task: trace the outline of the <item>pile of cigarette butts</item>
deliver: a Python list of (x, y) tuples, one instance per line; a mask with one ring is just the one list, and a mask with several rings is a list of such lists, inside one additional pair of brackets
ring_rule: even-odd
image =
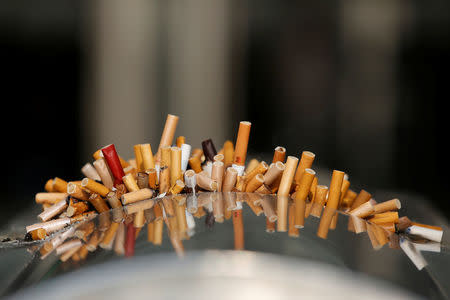
[(156, 245), (162, 245), (164, 224), (175, 252), (183, 256), (184, 250), (182, 241), (191, 238), (194, 218), (205, 218), (206, 227), (232, 219), (234, 231), (234, 246), (236, 250), (244, 249), (244, 235), (242, 211), (245, 202), (256, 215), (265, 215), (267, 232), (288, 232), (288, 236), (297, 237), (308, 216), (320, 218), (317, 236), (326, 240), (329, 230), (335, 229), (340, 214), (348, 215), (348, 230), (355, 233), (367, 232), (373, 247), (377, 250), (387, 244), (392, 248), (402, 248), (420, 270), (425, 264), (420, 257), (419, 245), (441, 242), (443, 232), (442, 228), (413, 222), (405, 216), (399, 217), (400, 201), (395, 199), (377, 203), (369, 192), (362, 190), (357, 193), (351, 189), (347, 174), (341, 171), (333, 170), (329, 186), (319, 184), (316, 174), (312, 167), (316, 154), (304, 150), (299, 157), (286, 156), (286, 148), (279, 146), (275, 148), (271, 164), (251, 158), (246, 166), (246, 159), (251, 123), (246, 121), (240, 122), (235, 145), (228, 139), (218, 152), (211, 138), (202, 142), (201, 148), (192, 148), (186, 141), (184, 136), (178, 136), (172, 146), (179, 117), (168, 114), (159, 145), (154, 155), (150, 143), (134, 145), (134, 158), (126, 160), (119, 156), (113, 144), (101, 148), (93, 154), (94, 162), (85, 164), (80, 170), (85, 177), (80, 181), (66, 181), (57, 177), (46, 181), (45, 192), (36, 193), (35, 202), (42, 205), (43, 211), (37, 216), (40, 222), (26, 227), (26, 240), (44, 240), (40, 249), (42, 259), (55, 251), (62, 261), (79, 261), (98, 248), (113, 249), (118, 255), (133, 256), (135, 241), (142, 228), (146, 225), (148, 241)]

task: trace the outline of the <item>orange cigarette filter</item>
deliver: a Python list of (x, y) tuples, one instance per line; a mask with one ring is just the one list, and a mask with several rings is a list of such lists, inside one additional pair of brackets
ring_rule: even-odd
[(181, 145), (184, 144), (185, 144), (185, 137), (183, 136), (179, 136), (178, 138), (177, 136), (176, 143), (177, 147), (181, 148)]
[(88, 200), (94, 207), (97, 211), (98, 213), (102, 213), (108, 211), (109, 209), (109, 208), (104, 199), (100, 197), (100, 195), (94, 193), (92, 194), (91, 194)]
[(398, 213), (399, 212), (383, 212), (385, 213), (374, 214), (371, 218), (367, 219), (374, 224), (387, 223), (393, 222), (394, 223), (398, 223), (399, 218)]
[(64, 193), (68, 190), (67, 189), (68, 182), (60, 178), (56, 177), (53, 180), (53, 191)]
[(399, 199), (393, 199), (391, 200), (376, 204), (374, 207), (374, 213), (376, 214), (385, 212), (393, 210), (397, 210), (401, 208), (401, 203)]
[(284, 162), (285, 161), (286, 153), (286, 148), (285, 148), (281, 146), (277, 146), (274, 151), (274, 153), (272, 163), (274, 163), (279, 162), (277, 161)]
[(178, 116), (170, 114), (168, 114), (166, 120), (162, 135), (160, 141), (159, 148), (158, 146), (157, 160), (158, 162), (158, 157), (162, 147), (167, 146), (171, 146), (172, 144), (179, 118)]
[(173, 186), (177, 180), (182, 180), (183, 176), (181, 168), (181, 148), (177, 147), (171, 147), (171, 153), (170, 174), (170, 182), (171, 186)]
[(46, 183), (44, 187), (44, 190), (48, 192), (53, 192), (53, 180), (55, 179), (49, 179)]
[(141, 172), (144, 170), (143, 163), (142, 155), (141, 150), (141, 145), (139, 144), (137, 144), (133, 146), (135, 156), (136, 168), (137, 172)]
[(225, 142), (223, 147), (224, 151), (224, 163), (225, 167), (229, 167), (233, 163), (234, 155), (234, 146), (232, 142), (228, 140), (226, 141)]
[(171, 146), (164, 146), (160, 149), (161, 153), (160, 166), (162, 167), (166, 166), (170, 168), (171, 162)]
[(253, 192), (261, 186), (264, 182), (264, 177), (262, 174), (258, 174), (252, 178), (248, 183), (246, 187), (245, 192), (251, 193)]
[(183, 181), (181, 180), (177, 180), (174, 185), (173, 185), (169, 191), (169, 194), (174, 195), (178, 194), (184, 189), (185, 185)]
[(90, 194), (85, 190), (76, 184), (72, 182), (69, 182), (67, 186), (67, 190), (66, 190), (69, 195), (77, 199), (87, 201), (89, 198)]
[(296, 185), (299, 185), (300, 183), (301, 178), (306, 168), (311, 168), (311, 167), (315, 158), (315, 154), (309, 151), (303, 151), (295, 174), (294, 181)]
[(250, 132), (251, 124), (250, 122), (246, 121), (241, 121), (239, 127), (236, 143), (234, 156), (233, 163), (239, 166), (244, 166), (246, 158)]
[(146, 172), (148, 175), (148, 183), (150, 188), (154, 190), (157, 188), (157, 174), (155, 169), (154, 168), (146, 170)]
[(192, 156), (188, 161), (191, 168), (196, 173), (198, 173), (202, 172), (201, 163), (200, 157), (198, 156)]
[(290, 190), (293, 180), (298, 161), (298, 158), (292, 156), (288, 156), (287, 160), (285, 165), (286, 167), (281, 178), (280, 185), (278, 190), (277, 209), (278, 218), (277, 223), (277, 230), (282, 232), (287, 231), (287, 222), (288, 208), (289, 194)]
[(84, 178), (81, 182), (81, 186), (91, 191), (92, 192), (100, 194), (102, 197), (106, 197), (106, 195), (111, 191), (107, 187), (102, 184), (97, 182), (93, 180), (88, 178)]
[(250, 172), (256, 168), (259, 164), (259, 161), (256, 159), (251, 159), (249, 163), (248, 163), (246, 168), (245, 170), (245, 174), (249, 174), (249, 172)]
[(129, 192), (138, 191), (139, 189), (137, 182), (131, 174), (126, 174), (128, 175), (123, 176), (122, 180), (126, 187)]
[(151, 147), (152, 146), (148, 143), (144, 144), (142, 144), (141, 143), (140, 148), (142, 159), (142, 164), (143, 168), (142, 171), (155, 168), (155, 164), (153, 155)]

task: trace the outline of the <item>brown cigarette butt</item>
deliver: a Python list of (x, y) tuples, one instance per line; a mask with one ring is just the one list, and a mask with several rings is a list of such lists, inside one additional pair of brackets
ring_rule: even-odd
[(274, 233), (275, 231), (275, 227), (276, 223), (274, 222), (270, 222), (266, 217), (266, 232), (269, 233)]
[(101, 181), (101, 177), (99, 175), (97, 171), (91, 163), (87, 163), (81, 168), (81, 172), (87, 177), (95, 181)]
[(154, 240), (154, 220), (153, 222), (149, 222), (147, 225), (147, 241), (149, 242), (153, 242)]
[(160, 169), (159, 184), (159, 190), (160, 194), (164, 193), (168, 193), (170, 188), (170, 171), (169, 167), (165, 166)]
[(185, 185), (183, 181), (181, 180), (177, 180), (171, 188), (170, 187), (169, 194), (174, 195), (178, 194), (184, 189)]
[(205, 172), (201, 172), (196, 174), (196, 182), (199, 187), (206, 190), (211, 191), (216, 191), (218, 187), (218, 186), (217, 182), (206, 175)]
[(66, 209), (68, 205), (67, 203), (67, 199), (63, 199), (53, 205), (45, 210), (40, 214), (39, 213), (38, 218), (41, 222), (45, 222), (51, 219), (57, 215), (61, 213)]
[(378, 250), (382, 247), (379, 243), (375, 235), (375, 234), (374, 230), (370, 224), (368, 224), (366, 225), (367, 229), (367, 233), (369, 237), (369, 239), (374, 250)]
[(381, 227), (387, 231), (391, 232), (395, 232), (396, 230), (395, 225), (396, 224), (392, 222), (390, 223), (382, 223), (376, 224)]
[(58, 202), (67, 198), (69, 196), (68, 195), (65, 191), (64, 193), (58, 192), (40, 192), (42, 193), (37, 193), (35, 196), (35, 202), (38, 204), (54, 204)]
[(241, 121), (239, 126), (234, 155), (233, 163), (240, 166), (244, 166), (245, 164), (246, 157), (249, 138), (250, 133), (251, 123), (247, 121)]
[(253, 170), (259, 165), (259, 160), (257, 159), (251, 159), (247, 166), (245, 170), (245, 174), (248, 174)]
[(98, 183), (95, 181), (89, 178), (85, 178), (81, 181), (81, 185), (82, 187), (87, 189), (102, 196), (103, 197), (104, 197), (111, 191), (107, 187), (102, 184)]
[(92, 252), (96, 250), (98, 245), (100, 241), (100, 232), (96, 230), (91, 234), (91, 235), (88, 242), (87, 241), (86, 247), (88, 250), (88, 251)]
[(191, 158), (189, 160), (189, 164), (191, 168), (191, 169), (195, 171), (195, 173), (199, 173), (202, 172), (201, 163), (200, 157), (198, 156), (191, 156)]
[(309, 202), (307, 202), (305, 212), (305, 218), (308, 218), (311, 212), (314, 201), (315, 203), (316, 192), (316, 188), (318, 184), (318, 181), (317, 176), (314, 176), (313, 182), (312, 182), (308, 196), (308, 198)]
[(177, 147), (181, 148), (181, 145), (184, 144), (185, 144), (185, 137), (183, 136), (178, 136), (176, 140), (176, 143)]
[(144, 210), (140, 210), (135, 213), (133, 221), (133, 226), (138, 229), (142, 228), (145, 224), (145, 219)]
[(177, 147), (171, 147), (171, 153), (170, 174), (170, 182), (171, 186), (173, 186), (177, 180), (181, 180), (183, 179), (183, 175), (181, 169), (181, 148)]
[(90, 195), (88, 192), (76, 184), (72, 183), (74, 182), (69, 182), (67, 186), (67, 188), (66, 192), (71, 196), (77, 199), (86, 201), (89, 199)]
[(54, 192), (53, 187), (53, 183), (54, 179), (49, 179), (46, 183), (44, 187), (44, 189), (45, 191), (50, 193), (53, 192)]
[(304, 223), (306, 203), (307, 198), (313, 181), (316, 173), (313, 169), (306, 168), (303, 172), (299, 182), (297, 184), (298, 189), (297, 190), (294, 202), (295, 202), (295, 219), (294, 223), (295, 227), (300, 228), (304, 228)]
[(237, 173), (236, 169), (232, 168), (233, 167), (228, 167), (226, 170), (225, 177), (223, 181), (223, 185), (222, 190), (224, 192), (230, 192), (234, 187), (236, 183), (237, 179)]
[(30, 231), (29, 233), (33, 241), (34, 240), (43, 240), (47, 237), (47, 233), (45, 229), (41, 228), (38, 228), (38, 229)]
[(376, 214), (385, 212), (393, 210), (397, 210), (401, 208), (401, 202), (398, 200), (400, 199), (393, 199), (391, 200), (376, 204), (374, 207), (374, 213)]
[(109, 204), (113, 210), (112, 212), (114, 221), (119, 223), (123, 218), (123, 210), (121, 209), (122, 205), (121, 201), (119, 199), (117, 191), (115, 192), (111, 192), (106, 195), (106, 198)]
[(134, 177), (130, 174), (128, 174), (124, 176), (123, 175), (122, 180), (126, 187), (129, 192), (137, 191), (139, 190), (139, 186), (138, 186), (136, 181)]
[(341, 189), (345, 173), (341, 171), (335, 170), (333, 170), (329, 191), (327, 203), (326, 206), (335, 209), (337, 209), (339, 204), (340, 198)]
[(353, 190), (349, 189), (348, 188), (347, 192), (342, 200), (341, 206), (344, 210), (345, 211), (350, 210), (351, 207), (357, 195)]
[(286, 153), (286, 148), (285, 148), (281, 146), (277, 146), (274, 151), (274, 153), (272, 163), (280, 162), (284, 162), (285, 161)]
[(114, 182), (112, 174), (104, 158), (98, 158), (93, 164), (99, 175), (103, 184), (104, 185), (111, 190), (114, 186)]
[(317, 232), (317, 236), (323, 239), (326, 239), (327, 237), (331, 221), (336, 211), (337, 210), (330, 207), (326, 206), (323, 211), (322, 217), (321, 217), (318, 230)]
[(179, 118), (178, 116), (170, 114), (168, 114), (166, 120), (165, 124), (160, 141), (160, 143), (158, 147), (158, 151), (156, 155), (156, 161), (159, 161), (160, 156), (159, 155), (162, 147), (167, 146), (171, 146), (172, 144), (175, 133)]
[(149, 169), (155, 168), (155, 164), (153, 155), (151, 147), (152, 146), (148, 143), (144, 144), (141, 144), (140, 147), (142, 159), (142, 164), (143, 168), (142, 171)]
[(399, 221), (399, 219), (398, 212), (385, 212), (383, 213), (375, 214), (370, 218), (368, 220), (373, 223), (375, 224), (386, 223), (391, 223), (389, 222), (398, 223)]
[(406, 230), (408, 227), (412, 226), (412, 222), (411, 221), (408, 217), (404, 216), (398, 219), (398, 224), (396, 225), (397, 229), (397, 230), (401, 232)]
[(264, 182), (264, 176), (261, 174), (257, 174), (256, 176), (251, 179), (248, 183), (246, 187), (245, 192), (251, 193), (253, 192), (261, 186)]
[(203, 152), (207, 161), (214, 161), (214, 157), (217, 153), (215, 146), (211, 139), (208, 139), (201, 142), (202, 146)]
[(223, 147), (224, 151), (224, 161), (223, 161), (226, 168), (227, 168), (232, 165), (234, 157), (234, 147), (233, 143), (229, 140), (226, 140)]
[(256, 166), (256, 167), (244, 176), (244, 179), (246, 184), (256, 176), (256, 175), (261, 174), (265, 174), (269, 167), (266, 162), (262, 161)]
[(105, 233), (103, 238), (99, 245), (101, 248), (106, 249), (112, 249), (114, 239), (117, 231), (119, 227), (119, 223), (117, 223), (113, 222), (109, 228)]
[(287, 160), (285, 165), (286, 167), (281, 178), (280, 185), (278, 190), (277, 205), (277, 213), (278, 217), (277, 224), (277, 230), (283, 232), (287, 231), (287, 221), (288, 209), (289, 193), (293, 180), (298, 161), (298, 158), (292, 156), (288, 156)]
[(153, 168), (151, 169), (146, 170), (146, 172), (148, 175), (148, 184), (149, 188), (155, 190), (157, 187), (157, 176), (156, 169)]
[(296, 203), (291, 202), (290, 204), (289, 202), (288, 217), (289, 228), (288, 231), (288, 236), (293, 237), (299, 237), (299, 231), (298, 227), (295, 226), (295, 217)]
[(161, 159), (160, 166), (163, 167), (165, 166), (170, 168), (172, 163), (172, 147), (170, 146), (165, 146), (161, 148)]
[(234, 210), (232, 213), (232, 217), (234, 236), (234, 249), (237, 250), (243, 250), (244, 248), (244, 226), (243, 221), (242, 210), (240, 209), (238, 210)]
[(282, 174), (285, 169), (285, 164), (279, 161), (275, 163), (273, 163), (271, 164), (267, 171), (264, 175), (264, 183), (269, 186), (273, 183), (279, 178), (280, 178)]
[(66, 193), (67, 189), (68, 182), (58, 177), (55, 177), (53, 180), (53, 191), (62, 193)]
[(276, 222), (277, 218), (277, 216), (274, 209), (274, 205), (273, 200), (269, 197), (263, 197), (261, 204), (262, 208), (267, 219), (270, 223), (272, 223)]
[(98, 213), (102, 213), (108, 211), (109, 209), (109, 208), (104, 199), (100, 197), (100, 195), (93, 193), (95, 194), (91, 194), (91, 195), (88, 199), (88, 200), (94, 207), (97, 211)]
[(299, 185), (300, 183), (301, 177), (302, 177), (305, 170), (306, 169), (310, 169), (312, 165), (315, 158), (315, 154), (309, 151), (303, 151), (298, 165), (297, 170), (294, 177), (294, 181), (295, 185)]
[(223, 179), (224, 173), (224, 163), (220, 161), (215, 161), (213, 164), (212, 168), (211, 179), (217, 182), (217, 192), (221, 192), (222, 190)]
[(134, 153), (135, 155), (136, 169), (138, 172), (142, 172), (144, 170), (142, 154), (141, 149), (141, 145), (139, 144), (137, 144), (133, 146)]
[(149, 188), (149, 183), (148, 174), (145, 172), (141, 172), (137, 173), (136, 181), (139, 188), (139, 189), (148, 188)]
[(89, 210), (89, 205), (84, 201), (76, 201), (75, 199), (71, 198), (70, 197), (69, 204), (69, 205), (66, 211), (66, 215), (69, 217), (73, 217), (73, 216), (81, 214)]
[(146, 188), (144, 189), (139, 189), (135, 191), (129, 192), (121, 196), (121, 201), (123, 205), (125, 205), (152, 198), (153, 194), (153, 190)]

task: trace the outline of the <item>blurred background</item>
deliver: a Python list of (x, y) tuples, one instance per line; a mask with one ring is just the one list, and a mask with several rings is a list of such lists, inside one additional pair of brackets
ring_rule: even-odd
[[(113, 142), (122, 156), (132, 158), (134, 144), (148, 142), (157, 148), (167, 113), (179, 115), (180, 120), (176, 135), (185, 135), (188, 143), (198, 147), (203, 139), (212, 138), (218, 149), (227, 138), (235, 141), (239, 120), (249, 120), (253, 123), (249, 149), (250, 155), (271, 154), (276, 145), (286, 146), (289, 155), (299, 156), (304, 149), (316, 153), (318, 166), (343, 170), (349, 174), (355, 190), (383, 189), (422, 195), (448, 218), (450, 207), (447, 197), (449, 167), (445, 142), (448, 136), (446, 125), (447, 111), (444, 106), (449, 94), (445, 78), (450, 67), (450, 1), (415, 1), (365, 0), (325, 2), (247, 0), (243, 1), (208, 0), (182, 1), (107, 0), (85, 1), (50, 0), (36, 2), (0, 1), (0, 48), (3, 115), (1, 122), (5, 170), (2, 174), (0, 226), (34, 205), (34, 193), (42, 191), (45, 181), (56, 176), (69, 180), (81, 178), (80, 168), (86, 161), (92, 161), (92, 153), (102, 146)], [(400, 199), (407, 206), (408, 199)]]

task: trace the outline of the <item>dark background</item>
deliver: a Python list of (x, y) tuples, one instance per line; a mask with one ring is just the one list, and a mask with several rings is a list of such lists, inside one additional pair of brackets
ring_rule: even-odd
[[(368, 190), (379, 188), (423, 195), (449, 218), (450, 206), (447, 198), (449, 165), (447, 157), (447, 133), (448, 71), (450, 67), (450, 5), (448, 1), (419, 1), (401, 2), (391, 7), (387, 1), (370, 1), (364, 5), (353, 2), (318, 3), (312, 4), (293, 1), (248, 1), (243, 4), (231, 0), (229, 40), (231, 71), (228, 75), (230, 80), (230, 102), (234, 108), (228, 117), (235, 124), (247, 118), (259, 130), (252, 131), (250, 153), (271, 152), (276, 145), (284, 145), (293, 156), (306, 149), (316, 152), (319, 166), (344, 170), (362, 187)], [(35, 193), (41, 191), (46, 180), (56, 176), (69, 180), (80, 178), (79, 170), (84, 162), (92, 159), (83, 154), (97, 149), (85, 149), (87, 132), (83, 130), (83, 92), (86, 82), (86, 63), (89, 59), (83, 40), (91, 22), (91, 7), (87, 1), (71, 1), (59, 0), (42, 2), (2, 1), (0, 5), (0, 43), (2, 115), (1, 122), (4, 166), (1, 181), (1, 225), (33, 205)], [(242, 31), (242, 23), (246, 31), (245, 38), (236, 38)], [(234, 140), (234, 125), (226, 132)], [(166, 102), (163, 90), (158, 101)], [(361, 32), (354, 29), (358, 21), (361, 25)], [(158, 68), (164, 68), (164, 63), (158, 63)]]

